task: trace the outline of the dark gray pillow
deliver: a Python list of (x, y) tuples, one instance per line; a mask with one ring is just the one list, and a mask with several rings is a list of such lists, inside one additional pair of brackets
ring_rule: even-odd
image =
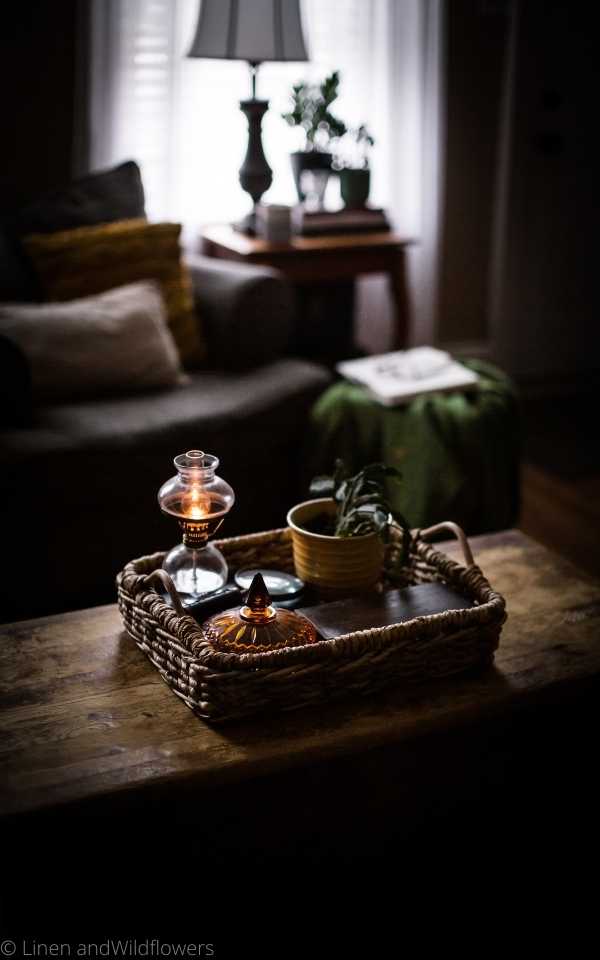
[(144, 191), (139, 166), (133, 161), (127, 161), (114, 168), (93, 173), (78, 179), (63, 187), (47, 193), (25, 206), (0, 227), (0, 301), (29, 301), (42, 298), (35, 274), (19, 244), (19, 238), (32, 233), (51, 233), (78, 227), (135, 218), (145, 217)]
[(14, 231), (19, 236), (35, 233), (47, 233), (120, 220), (145, 217), (144, 193), (139, 166), (133, 161), (128, 161), (114, 168), (93, 173), (73, 181), (66, 186), (48, 193), (27, 205), (18, 212), (13, 222)]

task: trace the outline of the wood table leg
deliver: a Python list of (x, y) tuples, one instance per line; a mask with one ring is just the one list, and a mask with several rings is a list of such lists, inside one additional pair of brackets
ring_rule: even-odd
[(389, 271), (390, 286), (395, 308), (395, 322), (392, 349), (402, 349), (407, 347), (410, 324), (410, 304), (408, 286), (406, 254), (404, 248), (399, 248)]

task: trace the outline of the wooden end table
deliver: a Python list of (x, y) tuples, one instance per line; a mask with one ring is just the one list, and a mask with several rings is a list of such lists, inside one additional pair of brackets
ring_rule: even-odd
[(398, 349), (406, 346), (410, 324), (410, 314), (407, 279), (406, 251), (412, 242), (390, 231), (353, 233), (323, 236), (295, 236), (288, 244), (275, 244), (237, 232), (229, 224), (205, 226), (201, 235), (202, 252), (209, 257), (273, 267), (282, 272), (295, 287), (302, 291), (310, 287), (346, 283), (366, 274), (381, 273), (388, 276), (395, 307), (395, 319), (393, 348)]

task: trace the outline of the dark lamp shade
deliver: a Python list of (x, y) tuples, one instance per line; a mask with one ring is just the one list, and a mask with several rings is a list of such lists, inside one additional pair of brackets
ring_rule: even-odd
[(243, 60), (255, 63), (266, 61), (307, 61), (307, 55), (298, 0), (201, 0), (197, 28), (188, 56), (196, 58)]

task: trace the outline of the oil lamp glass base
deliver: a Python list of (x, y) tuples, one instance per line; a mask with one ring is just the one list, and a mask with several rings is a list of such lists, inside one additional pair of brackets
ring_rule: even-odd
[(177, 546), (170, 551), (163, 562), (163, 568), (172, 578), (184, 606), (195, 602), (204, 594), (210, 591), (215, 590), (225, 585), (228, 579), (228, 566), (220, 550), (210, 543), (198, 548), (191, 548), (182, 543)]

